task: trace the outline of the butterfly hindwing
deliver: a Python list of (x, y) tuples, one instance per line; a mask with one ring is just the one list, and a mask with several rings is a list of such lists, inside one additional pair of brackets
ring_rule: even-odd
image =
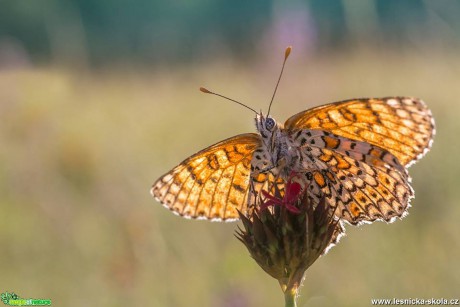
[[(370, 144), (357, 144), (362, 146), (355, 146), (353, 154), (345, 154), (343, 148), (350, 148), (346, 143), (354, 141), (323, 131), (317, 131), (315, 137), (317, 142), (306, 144), (299, 146), (303, 161), (307, 161), (305, 167), (315, 165), (315, 170), (308, 173), (309, 187), (309, 195), (314, 203), (318, 203), (323, 196), (327, 198), (328, 203), (337, 207), (336, 216), (354, 225), (364, 222), (371, 222), (377, 220), (391, 221), (396, 217), (403, 217), (413, 195), (413, 191), (410, 185), (410, 179), (405, 168), (401, 166), (391, 153), (386, 152), (382, 149)], [(384, 159), (377, 157), (370, 158), (365, 154), (370, 148), (375, 151), (380, 150)], [(318, 140), (320, 134), (336, 140), (329, 140), (329, 144), (336, 144), (333, 149)], [(359, 152), (361, 147), (364, 153)], [(304, 133), (309, 132), (305, 129)]]

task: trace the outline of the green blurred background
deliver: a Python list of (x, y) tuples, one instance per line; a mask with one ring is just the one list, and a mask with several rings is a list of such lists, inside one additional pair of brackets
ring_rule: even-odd
[(459, 202), (460, 110), (460, 2), (452, 0), (424, 1), (375, 0), (339, 1), (242, 1), (68, 0), (0, 1), (0, 264), (0, 292), (14, 291), (24, 298), (50, 298), (55, 306), (283, 306), (283, 297), (279, 285), (259, 268), (233, 234), (237, 224), (186, 220), (171, 214), (149, 196), (150, 186), (158, 177), (191, 154), (215, 142), (240, 133), (254, 131), (252, 114), (239, 106), (198, 92), (202, 85), (266, 111), (287, 44), (294, 48), (272, 110), (279, 121), (310, 107), (347, 98), (404, 95), (420, 97), (430, 106), (436, 119), (437, 133), (431, 153), (410, 169), (416, 194), (409, 216), (393, 224), (377, 223), (356, 228), (348, 227), (345, 239), (308, 269), (298, 306), (369, 306), (371, 298), (459, 298), (460, 274)]

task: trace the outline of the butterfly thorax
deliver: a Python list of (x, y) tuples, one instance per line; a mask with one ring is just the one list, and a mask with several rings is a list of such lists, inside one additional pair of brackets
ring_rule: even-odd
[(261, 113), (256, 116), (256, 125), (257, 129), (260, 134), (262, 143), (260, 148), (254, 153), (251, 165), (251, 170), (254, 176), (260, 173), (265, 173), (269, 172), (275, 176), (280, 175), (282, 179), (286, 179), (288, 174), (288, 169), (292, 170), (295, 157), (295, 151), (290, 145), (288, 133), (283, 128), (281, 124), (277, 123), (271, 116), (264, 117)]

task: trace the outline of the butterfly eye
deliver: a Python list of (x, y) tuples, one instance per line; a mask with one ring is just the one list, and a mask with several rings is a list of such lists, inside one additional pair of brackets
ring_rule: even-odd
[(265, 122), (265, 125), (267, 129), (271, 131), (271, 129), (272, 131), (275, 125), (275, 123), (274, 119), (270, 118), (267, 118)]

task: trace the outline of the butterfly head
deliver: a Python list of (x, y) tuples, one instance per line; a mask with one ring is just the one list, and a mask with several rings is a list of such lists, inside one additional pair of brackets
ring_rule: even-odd
[(278, 126), (276, 122), (273, 118), (269, 116), (265, 117), (262, 113), (258, 114), (257, 114), (255, 119), (256, 123), (256, 127), (259, 132), (266, 132), (271, 133), (275, 132), (276, 129), (277, 131)]

